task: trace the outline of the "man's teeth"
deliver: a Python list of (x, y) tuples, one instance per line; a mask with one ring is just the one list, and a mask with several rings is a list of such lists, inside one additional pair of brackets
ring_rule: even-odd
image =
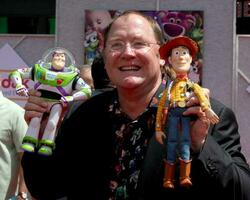
[(120, 67), (120, 70), (123, 71), (137, 71), (141, 68), (134, 66), (129, 66), (127, 67)]

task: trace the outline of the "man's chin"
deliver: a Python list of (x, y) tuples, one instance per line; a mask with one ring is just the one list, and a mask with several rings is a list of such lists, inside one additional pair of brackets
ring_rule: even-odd
[(122, 86), (122, 88), (130, 89), (134, 89), (142, 85), (142, 83), (137, 81), (133, 81), (129, 80), (131, 81), (124, 81), (121, 86)]

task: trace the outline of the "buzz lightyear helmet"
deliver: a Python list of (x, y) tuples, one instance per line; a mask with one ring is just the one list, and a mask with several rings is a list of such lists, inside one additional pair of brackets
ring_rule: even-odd
[(38, 61), (38, 64), (42, 67), (49, 69), (51, 68), (51, 64), (52, 58), (53, 57), (55, 53), (59, 52), (60, 53), (64, 53), (65, 57), (65, 65), (66, 71), (70, 71), (74, 70), (75, 66), (75, 60), (72, 54), (67, 49), (60, 47), (56, 47), (49, 49), (43, 54), (42, 59)]

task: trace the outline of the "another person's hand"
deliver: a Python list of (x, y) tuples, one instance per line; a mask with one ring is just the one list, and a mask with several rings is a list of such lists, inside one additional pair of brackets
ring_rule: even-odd
[(39, 91), (35, 90), (30, 90), (29, 93), (29, 97), (26, 104), (24, 108), (25, 110), (25, 114), (24, 116), (26, 121), (29, 122), (32, 118), (37, 117), (42, 117), (43, 113), (47, 111), (49, 105), (48, 104), (44, 99), (40, 98), (41, 94)]

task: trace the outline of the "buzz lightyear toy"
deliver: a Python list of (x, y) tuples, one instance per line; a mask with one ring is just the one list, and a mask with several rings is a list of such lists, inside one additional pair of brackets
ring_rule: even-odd
[(35, 117), (31, 119), (27, 132), (23, 140), (22, 149), (28, 152), (35, 152), (37, 149), (39, 154), (48, 156), (51, 155), (55, 146), (55, 140), (57, 125), (64, 106), (65, 106), (70, 102), (76, 100), (87, 100), (91, 95), (91, 87), (85, 83), (83, 79), (79, 77), (79, 70), (74, 66), (75, 62), (71, 53), (65, 49), (60, 47), (56, 47), (45, 52), (41, 60), (31, 68), (26, 68), (18, 69), (10, 74), (11, 79), (16, 88), (16, 93), (21, 96), (29, 96), (28, 90), (22, 83), (22, 79), (30, 79), (34, 81), (34, 88), (42, 93), (41, 98), (45, 98), (50, 104), (48, 111), (49, 115), (47, 123), (41, 139), (38, 139), (42, 117)]

